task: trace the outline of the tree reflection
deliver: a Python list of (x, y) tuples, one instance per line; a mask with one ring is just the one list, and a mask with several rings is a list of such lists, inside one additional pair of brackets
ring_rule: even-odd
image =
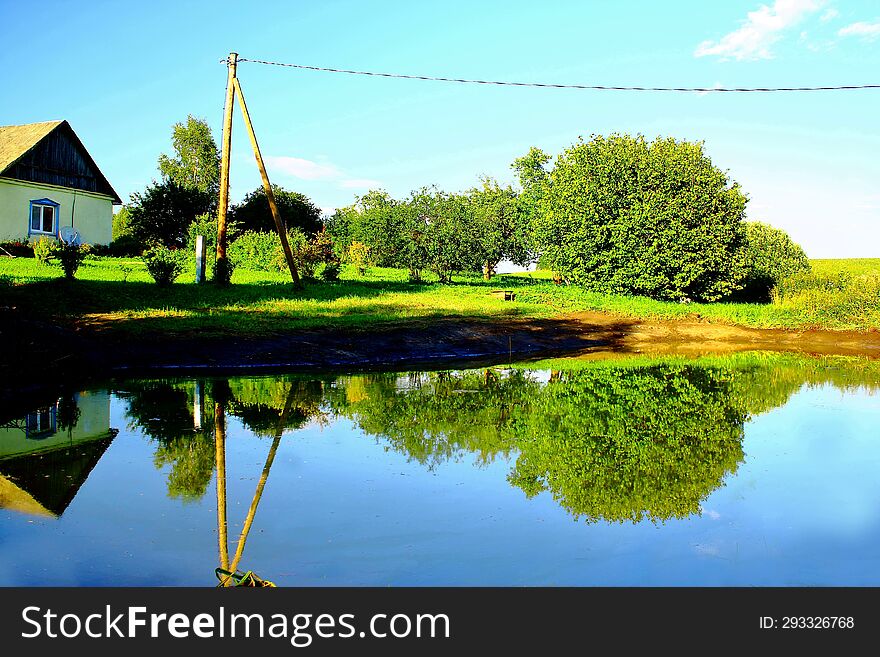
[(286, 430), (297, 429), (312, 421), (327, 423), (326, 413), (322, 410), (323, 382), (293, 378), (266, 378), (215, 379), (206, 381), (164, 380), (145, 380), (131, 382), (118, 394), (126, 400), (129, 428), (138, 430), (155, 441), (154, 463), (157, 468), (168, 467), (167, 490), (169, 496), (187, 501), (200, 500), (207, 491), (216, 463), (216, 423), (225, 420), (226, 413), (237, 418), (253, 435), (274, 438)]
[(678, 519), (699, 512), (700, 502), (719, 486), (726, 475), (735, 471), (743, 457), (742, 441), (746, 412), (730, 394), (731, 371), (687, 366), (660, 365), (643, 368), (606, 368), (568, 373), (547, 385), (526, 413), (514, 423), (520, 453), (508, 480), (531, 497), (547, 489), (557, 502), (576, 516), (589, 520), (630, 521)]

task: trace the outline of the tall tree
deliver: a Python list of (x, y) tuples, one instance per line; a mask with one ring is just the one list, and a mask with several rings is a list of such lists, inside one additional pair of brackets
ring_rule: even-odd
[(172, 135), (173, 156), (161, 154), (158, 161), (158, 167), (163, 178), (172, 181), (183, 187), (195, 189), (216, 197), (219, 189), (219, 175), (220, 153), (207, 122), (189, 115), (185, 123), (177, 123), (173, 126)]
[[(288, 230), (297, 228), (309, 235), (313, 235), (322, 229), (321, 211), (306, 195), (273, 185), (273, 193), (283, 223)], [(264, 188), (261, 186), (246, 195), (242, 201), (231, 208), (229, 220), (238, 224), (239, 228), (244, 231), (274, 232), (276, 228)]]
[(217, 198), (197, 189), (180, 185), (172, 180), (165, 180), (158, 183), (154, 181), (143, 193), (132, 193), (128, 213), (128, 225), (130, 234), (146, 246), (161, 245), (172, 248), (180, 248), (186, 246), (189, 226), (199, 216), (209, 211)]
[(495, 274), (499, 261), (507, 259), (520, 266), (526, 266), (534, 260), (531, 247), (529, 220), (530, 221), (529, 203), (524, 199), (510, 186), (502, 187), (497, 181), (488, 178), (483, 181), (483, 186), (469, 191), (469, 198), (478, 229), (478, 233), (483, 252), (483, 275), (488, 281)]

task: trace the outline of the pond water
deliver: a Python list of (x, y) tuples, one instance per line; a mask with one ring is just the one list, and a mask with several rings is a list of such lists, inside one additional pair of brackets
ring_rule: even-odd
[(880, 572), (880, 362), (756, 353), (704, 358), (565, 359), (508, 367), (432, 373), (376, 373), (313, 377), (297, 375), (226, 378), (119, 380), (103, 389), (71, 391), (49, 405), (23, 409), (0, 428), (0, 585), (215, 585), (217, 566), (249, 570), (279, 585), (689, 585), (879, 585)]

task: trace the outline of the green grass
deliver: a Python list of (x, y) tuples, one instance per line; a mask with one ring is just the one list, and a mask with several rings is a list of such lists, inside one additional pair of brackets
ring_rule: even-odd
[[(292, 289), (286, 274), (236, 270), (231, 288), (193, 284), (194, 272), (189, 271), (168, 289), (155, 286), (140, 259), (91, 258), (82, 265), (75, 281), (63, 281), (59, 267), (24, 258), (0, 258), (0, 306), (16, 306), (32, 316), (53, 321), (135, 333), (202, 334), (255, 336), (286, 333), (291, 330), (330, 327), (356, 330), (405, 321), (426, 321), (439, 318), (502, 320), (506, 318), (545, 318), (571, 312), (600, 311), (633, 318), (654, 319), (695, 319), (760, 328), (816, 329), (880, 331), (880, 259), (816, 260), (811, 276), (788, 287), (772, 304), (717, 303), (712, 304), (660, 302), (644, 298), (601, 294), (551, 283), (548, 272), (499, 276), (487, 283), (477, 276), (459, 276), (453, 285), (408, 283), (402, 270), (373, 268), (366, 277), (360, 278), (346, 266), (338, 283), (313, 282), (300, 291)], [(496, 289), (512, 289), (518, 294), (516, 302), (505, 302), (489, 294)]]

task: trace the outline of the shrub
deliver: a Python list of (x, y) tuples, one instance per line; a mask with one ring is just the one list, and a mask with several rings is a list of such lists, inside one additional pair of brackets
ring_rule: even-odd
[(746, 239), (744, 247), (744, 258), (745, 276), (742, 290), (734, 294), (733, 299), (738, 300), (765, 302), (770, 301), (772, 289), (786, 278), (810, 270), (809, 260), (801, 247), (797, 244), (783, 231), (758, 222), (745, 223)]
[(9, 255), (7, 256), (17, 257), (34, 258), (34, 250), (32, 245), (26, 240), (17, 240), (4, 241), (0, 242), (0, 256)]
[(321, 272), (321, 276), (323, 280), (330, 282), (339, 280), (340, 268), (340, 264), (331, 264), (327, 263), (329, 264), (325, 264)]
[(142, 241), (133, 235), (124, 235), (113, 240), (107, 247), (108, 255), (115, 257), (140, 257), (144, 252), (146, 248)]
[(614, 135), (577, 142), (558, 157), (540, 195), (540, 209), (533, 223), (534, 236), (543, 261), (565, 279), (594, 291), (637, 295), (670, 300), (685, 297), (702, 301), (715, 301), (739, 290), (743, 271), (738, 259), (745, 236), (742, 222), (747, 199), (736, 184), (731, 184), (726, 174), (712, 164), (700, 143), (688, 143), (669, 138), (647, 142), (642, 136)]
[(88, 254), (87, 250), (81, 245), (73, 243), (67, 243), (59, 240), (53, 247), (52, 252), (64, 272), (65, 278), (69, 279), (73, 279), (79, 267)]
[(159, 246), (151, 249), (146, 252), (143, 257), (147, 270), (158, 286), (163, 287), (170, 286), (178, 277), (182, 272), (184, 268), (180, 252), (166, 247)]
[(40, 262), (47, 265), (54, 254), (56, 244), (54, 239), (46, 237), (40, 237), (33, 245), (33, 253), (35, 258)]
[(362, 242), (354, 241), (349, 246), (346, 253), (346, 258), (356, 269), (360, 276), (364, 276), (367, 272), (367, 268), (370, 263), (369, 257), (370, 251), (369, 247)]
[(236, 265), (235, 261), (228, 258), (221, 260), (215, 260), (213, 267), (212, 280), (215, 284), (222, 286), (229, 285)]
[(278, 271), (277, 257), (281, 252), (280, 242), (276, 234), (267, 232), (255, 231), (245, 231), (229, 244), (227, 251), (229, 258), (236, 266), (248, 269), (264, 271)]
[[(288, 238), (295, 264), (299, 274), (303, 278), (314, 278), (317, 267), (323, 260), (318, 246), (313, 240), (309, 240), (301, 231), (293, 230), (288, 232)], [(287, 265), (285, 257), (279, 243), (276, 253), (276, 265), (279, 270), (287, 270)]]

